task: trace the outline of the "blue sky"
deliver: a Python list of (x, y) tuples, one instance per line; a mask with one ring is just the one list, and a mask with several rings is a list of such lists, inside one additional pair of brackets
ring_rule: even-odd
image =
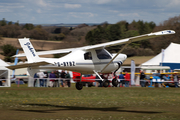
[(4, 18), (7, 20), (15, 22), (19, 20), (19, 23), (47, 24), (66, 23), (101, 23), (106, 21), (109, 23), (116, 23), (122, 20), (126, 20), (127, 22), (131, 22), (134, 20), (141, 20), (149, 22), (152, 21), (156, 23), (157, 25), (165, 20), (167, 20), (171, 17), (178, 16), (180, 15), (180, 0), (0, 0), (0, 19)]

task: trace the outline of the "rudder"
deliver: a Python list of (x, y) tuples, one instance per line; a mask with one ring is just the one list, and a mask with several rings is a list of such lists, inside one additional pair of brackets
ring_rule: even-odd
[(23, 50), (27, 58), (28, 62), (28, 63), (37, 62), (39, 61), (39, 57), (36, 52), (29, 39), (30, 38), (24, 38), (22, 39), (18, 39), (22, 48), (23, 48)]

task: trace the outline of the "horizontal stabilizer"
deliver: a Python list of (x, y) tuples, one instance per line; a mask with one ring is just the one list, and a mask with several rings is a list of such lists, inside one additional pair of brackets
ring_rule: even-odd
[(29, 63), (20, 64), (18, 65), (6, 66), (7, 68), (12, 69), (12, 70), (21, 68), (32, 67), (44, 65), (48, 65), (50, 63), (46, 62), (43, 61), (43, 62)]
[[(74, 48), (70, 49), (64, 49), (56, 50), (42, 51), (36, 52), (38, 56), (39, 55), (45, 55), (54, 54), (67, 53), (71, 52)], [(25, 53), (20, 53), (22, 54), (15, 55), (12, 57), (25, 57), (26, 56)]]

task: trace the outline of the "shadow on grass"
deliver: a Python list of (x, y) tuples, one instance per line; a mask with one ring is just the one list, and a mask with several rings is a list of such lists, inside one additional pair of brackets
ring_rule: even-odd
[(65, 110), (69, 111), (72, 110), (76, 111), (81, 110), (79, 111), (83, 110), (83, 111), (85, 110), (90, 111), (88, 110), (97, 111), (103, 111), (118, 112), (127, 112), (138, 113), (153, 114), (161, 113), (163, 112), (150, 111), (146, 111), (130, 110), (125, 110), (121, 107), (112, 107), (100, 108), (86, 107), (70, 106), (55, 105), (47, 104), (21, 104), (24, 105), (36, 106), (45, 107), (51, 107), (60, 108), (58, 109), (53, 109), (47, 110), (49, 109), (39, 110), (34, 110), (20, 109), (16, 109), (16, 111), (20, 111), (33, 112), (48, 113), (53, 113), (53, 111), (67, 111)]

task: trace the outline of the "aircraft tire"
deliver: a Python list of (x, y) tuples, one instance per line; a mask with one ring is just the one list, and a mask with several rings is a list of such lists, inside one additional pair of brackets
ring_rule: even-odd
[(83, 88), (83, 84), (81, 82), (77, 82), (76, 84), (76, 88), (77, 90), (81, 90)]
[(105, 79), (103, 82), (103, 87), (108, 87), (110, 83), (108, 82), (110, 81)]
[(112, 81), (113, 86), (117, 87), (118, 83), (118, 81), (115, 77)]

